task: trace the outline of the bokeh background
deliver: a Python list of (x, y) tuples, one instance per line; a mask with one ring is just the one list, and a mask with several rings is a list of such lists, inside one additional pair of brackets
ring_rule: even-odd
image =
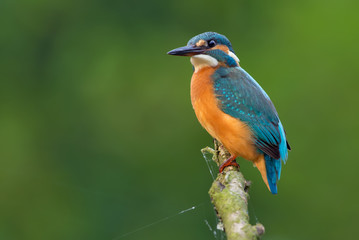
[[(0, 208), (0, 239), (10, 240), (25, 239), (100, 239), (104, 240), (167, 239), (223, 239), (209, 230), (215, 227), (215, 220), (207, 192), (213, 180), (200, 152), (201, 148), (212, 144), (212, 138), (199, 126), (190, 103), (189, 86), (192, 69), (188, 58), (167, 56), (166, 51), (186, 44), (192, 36), (209, 30), (225, 34), (231, 41), (242, 66), (258, 81), (271, 97), (277, 108), (293, 149), (283, 170), (277, 197), (271, 195), (264, 185), (258, 172), (249, 162), (239, 160), (246, 178), (252, 180), (250, 211), (252, 222), (259, 221), (265, 225), (266, 233), (263, 239), (353, 239), (357, 228), (359, 212), (358, 174), (359, 162), (357, 154), (359, 126), (358, 118), (359, 56), (358, 1), (353, 0), (255, 1), (179, 1), (51, 0), (14, 1), (2, 0), (0, 4)], [(194, 210), (180, 213), (194, 206)]]

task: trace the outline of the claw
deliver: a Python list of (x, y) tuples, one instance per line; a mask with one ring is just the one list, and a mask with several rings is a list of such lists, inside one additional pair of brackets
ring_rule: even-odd
[(232, 156), (230, 157), (224, 162), (223, 162), (219, 168), (219, 172), (222, 173), (225, 168), (229, 166), (234, 166), (238, 168), (240, 167), (238, 163), (236, 161), (236, 156)]

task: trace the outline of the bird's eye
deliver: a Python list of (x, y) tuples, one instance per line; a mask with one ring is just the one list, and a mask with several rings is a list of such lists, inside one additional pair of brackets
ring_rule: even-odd
[(216, 41), (212, 39), (213, 40), (209, 40), (208, 43), (208, 47), (212, 48), (212, 47), (216, 46)]

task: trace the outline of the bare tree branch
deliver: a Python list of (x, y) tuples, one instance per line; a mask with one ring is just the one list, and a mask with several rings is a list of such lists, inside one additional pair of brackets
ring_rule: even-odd
[[(222, 173), (218, 174), (209, 191), (209, 195), (219, 218), (223, 225), (223, 229), (226, 233), (228, 240), (253, 240), (260, 239), (260, 236), (264, 234), (265, 230), (264, 226), (259, 223), (253, 226), (249, 223), (248, 204), (249, 195), (248, 193), (250, 182), (245, 180), (241, 172), (235, 167), (229, 166)], [(228, 151), (217, 141), (215, 139), (215, 149), (207, 147), (201, 150), (203, 154), (208, 153), (213, 155), (212, 159), (216, 162), (218, 166), (226, 160), (230, 155)], [(217, 228), (221, 228), (219, 225)]]

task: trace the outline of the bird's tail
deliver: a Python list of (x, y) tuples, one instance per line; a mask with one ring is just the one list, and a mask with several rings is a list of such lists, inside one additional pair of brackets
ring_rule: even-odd
[(277, 194), (277, 183), (280, 178), (282, 165), (282, 161), (285, 163), (287, 159), (288, 155), (288, 148), (290, 151), (290, 147), (286, 139), (285, 132), (281, 122), (279, 122), (279, 126), (280, 136), (281, 141), (279, 147), (279, 151), (280, 155), (279, 159), (277, 159), (273, 158), (265, 153), (261, 154), (259, 158), (254, 162), (261, 173), (262, 177), (268, 188), (273, 194)]
[(272, 194), (277, 194), (277, 182), (280, 178), (281, 166), (281, 160), (279, 159), (274, 159), (269, 156), (265, 154), (262, 154), (255, 162), (256, 165), (262, 176), (263, 180)]

